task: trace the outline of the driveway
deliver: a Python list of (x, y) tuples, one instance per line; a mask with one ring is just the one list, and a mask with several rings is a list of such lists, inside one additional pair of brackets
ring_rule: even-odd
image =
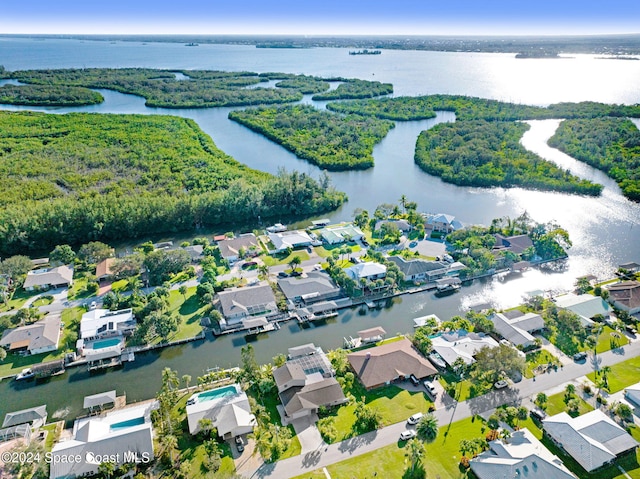
[(301, 444), (301, 454), (305, 454), (311, 452), (316, 451), (325, 446), (325, 444), (316, 425), (319, 416), (315, 415), (298, 419), (291, 422)]

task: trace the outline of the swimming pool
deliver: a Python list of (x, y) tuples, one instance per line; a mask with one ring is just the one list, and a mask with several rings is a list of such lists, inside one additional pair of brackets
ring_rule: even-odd
[(96, 350), (98, 349), (102, 349), (115, 346), (119, 344), (120, 344), (121, 340), (120, 338), (110, 338), (108, 339), (101, 340), (95, 341), (92, 345), (92, 349)]
[(142, 417), (137, 417), (139, 418), (135, 418), (123, 421), (110, 425), (110, 429), (111, 431), (123, 429), (139, 425), (144, 424), (146, 418)]
[(235, 385), (230, 385), (201, 393), (197, 396), (199, 401), (206, 401), (225, 397), (230, 396), (237, 394), (237, 390)]

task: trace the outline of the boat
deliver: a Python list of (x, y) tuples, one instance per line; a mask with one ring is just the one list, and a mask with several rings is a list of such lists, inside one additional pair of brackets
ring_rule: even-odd
[(456, 292), (460, 289), (460, 285), (456, 284), (447, 284), (449, 285), (440, 286), (437, 288), (436, 295), (441, 296), (451, 294)]
[(374, 50), (362, 49), (364, 50), (353, 51), (349, 51), (349, 55), (379, 55), (382, 53), (381, 50)]
[(199, 46), (199, 44), (197, 43), (192, 42), (188, 43), (184, 46), (191, 46), (189, 47)]
[(15, 379), (18, 380), (26, 380), (35, 377), (35, 372), (30, 368), (24, 368), (20, 373), (16, 375)]
[(280, 223), (277, 223), (272, 226), (267, 227), (266, 230), (271, 233), (276, 233), (283, 232), (287, 230), (286, 226)]

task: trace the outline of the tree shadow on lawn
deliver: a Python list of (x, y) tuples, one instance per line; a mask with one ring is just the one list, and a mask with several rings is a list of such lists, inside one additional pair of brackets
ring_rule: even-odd
[(370, 432), (345, 440), (341, 442), (338, 448), (340, 452), (353, 452), (360, 447), (364, 446), (374, 441), (377, 436), (378, 431), (375, 430)]

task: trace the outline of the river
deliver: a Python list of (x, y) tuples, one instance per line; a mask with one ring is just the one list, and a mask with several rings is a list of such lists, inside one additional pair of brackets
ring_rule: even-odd
[[(402, 194), (419, 203), (420, 211), (450, 213), (466, 224), (487, 224), (492, 218), (528, 212), (536, 221), (556, 221), (568, 229), (574, 244), (565, 268), (556, 272), (531, 271), (505, 282), (497, 278), (478, 282), (451, 297), (436, 299), (429, 292), (394, 299), (393, 306), (363, 316), (356, 310), (343, 311), (334, 322), (303, 330), (292, 323), (254, 343), (258, 361), (267, 361), (288, 347), (311, 341), (328, 349), (341, 346), (342, 338), (366, 327), (381, 325), (390, 333), (411, 331), (413, 317), (433, 312), (445, 319), (475, 302), (488, 301), (503, 307), (520, 303), (523, 293), (534, 289), (565, 289), (571, 287), (577, 276), (589, 273), (602, 278), (610, 274), (618, 263), (640, 259), (640, 244), (637, 240), (640, 223), (640, 206), (624, 199), (615, 183), (600, 172), (574, 160), (545, 145), (559, 123), (555, 120), (536, 121), (521, 141), (525, 147), (581, 176), (606, 185), (601, 198), (521, 190), (463, 188), (445, 183), (420, 171), (413, 162), (414, 145), (419, 132), (441, 121), (455, 121), (451, 113), (440, 113), (436, 119), (413, 122), (400, 122), (374, 150), (375, 167), (365, 171), (330, 173), (335, 186), (348, 194), (350, 200), (342, 208), (325, 216), (335, 220), (349, 220), (357, 207), (373, 210), (380, 202), (397, 202)], [(387, 51), (375, 56), (349, 56), (346, 49), (257, 49), (249, 46), (205, 45), (189, 49), (180, 44), (14, 39), (0, 37), (0, 63), (9, 69), (91, 67), (149, 67), (156, 68), (273, 71), (362, 78), (394, 83), (395, 95), (414, 95), (436, 93), (464, 94), (539, 105), (563, 101), (600, 101), (614, 103), (640, 103), (640, 92), (635, 83), (640, 74), (640, 62), (607, 61), (584, 55), (569, 59), (538, 59), (518, 60), (507, 54)], [(244, 336), (222, 337), (142, 355), (121, 370), (90, 377), (84, 369), (77, 369), (41, 385), (0, 382), (0, 416), (10, 411), (47, 402), (50, 414), (69, 405), (69, 417), (79, 413), (83, 396), (114, 388), (134, 401), (151, 397), (159, 387), (161, 369), (170, 367), (195, 378), (211, 367), (237, 365)], [(170, 114), (193, 118), (223, 151), (252, 167), (273, 173), (281, 166), (317, 174), (321, 171), (265, 138), (227, 119), (229, 108), (201, 109), (173, 109), (147, 108), (142, 98), (101, 89), (105, 103), (82, 108), (30, 108), (36, 110), (59, 113), (72, 112)], [(313, 102), (308, 95), (302, 101), (323, 108), (325, 102)], [(7, 110), (26, 109), (4, 105)]]

